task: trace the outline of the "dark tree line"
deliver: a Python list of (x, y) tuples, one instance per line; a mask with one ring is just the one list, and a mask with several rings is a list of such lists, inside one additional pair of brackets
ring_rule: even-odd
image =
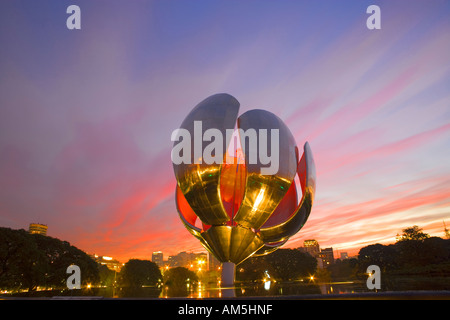
[(155, 263), (147, 260), (131, 259), (124, 265), (119, 273), (109, 269), (104, 265), (98, 264), (86, 253), (67, 242), (54, 238), (37, 234), (30, 234), (24, 230), (15, 230), (0, 227), (0, 289), (17, 290), (24, 289), (33, 292), (37, 287), (67, 289), (66, 281), (71, 274), (67, 274), (67, 267), (74, 264), (80, 267), (81, 273), (81, 286), (89, 284), (106, 286), (110, 287), (115, 286), (127, 289), (132, 291), (143, 287), (156, 287), (163, 283), (174, 288), (185, 288), (187, 279), (193, 283), (198, 281), (197, 274), (185, 268), (174, 268), (165, 273), (163, 277), (159, 268)]
[(450, 276), (450, 239), (444, 239), (437, 237), (431, 237), (416, 226), (403, 229), (403, 234), (397, 237), (397, 243), (387, 245), (375, 244), (364, 247), (360, 249), (357, 259), (338, 260), (334, 265), (328, 268), (334, 279), (353, 277), (357, 277), (363, 275), (369, 265), (378, 265), (383, 273), (387, 274), (406, 275), (439, 276)]
[(441, 273), (439, 268), (447, 264), (447, 273), (450, 274), (450, 240), (446, 240), (438, 237), (432, 237), (422, 240), (412, 240), (400, 241), (395, 244), (387, 245), (376, 244), (365, 247), (360, 250), (358, 258), (360, 266), (360, 270), (371, 264), (375, 264), (379, 266), (382, 271), (394, 273), (433, 273), (434, 271)]
[[(84, 252), (65, 241), (50, 237), (29, 233), (24, 230), (15, 230), (0, 227), (0, 289), (18, 290), (22, 289), (35, 290), (38, 286), (50, 288), (66, 288), (66, 281), (69, 276), (66, 272), (69, 265), (74, 264), (80, 266), (82, 286), (87, 284), (138, 288), (144, 286), (157, 286), (161, 284), (185, 290), (188, 281), (192, 284), (198, 281), (196, 274), (184, 268), (173, 268), (162, 275), (157, 265), (151, 261), (132, 259), (127, 262), (119, 273), (109, 270), (106, 266), (98, 264)], [(273, 279), (280, 281), (295, 280), (313, 275), (318, 276), (321, 271), (323, 278), (344, 279), (361, 276), (365, 277), (367, 266), (374, 264), (379, 266), (384, 274), (413, 274), (450, 276), (450, 239), (431, 237), (421, 231), (417, 226), (403, 230), (403, 234), (397, 237), (397, 243), (388, 245), (375, 244), (364, 247), (359, 252), (358, 258), (339, 260), (325, 270), (317, 270), (317, 262), (314, 257), (297, 249), (280, 249), (266, 256), (249, 258), (236, 267), (236, 281), (260, 281), (269, 274)]]
[(265, 276), (266, 271), (274, 279), (283, 281), (296, 280), (302, 277), (308, 277), (315, 273), (317, 265), (316, 259), (309, 254), (303, 252), (298, 249), (279, 249), (269, 255), (257, 257), (252, 257), (246, 260), (237, 266), (236, 276), (236, 280), (241, 281), (255, 281), (263, 279)]
[(82, 284), (91, 283), (95, 283), (99, 281), (99, 270), (96, 262), (91, 259), (86, 253), (64, 241), (58, 239), (37, 234), (30, 234), (24, 230), (14, 230), (7, 228), (0, 228), (0, 288), (15, 289), (27, 289), (31, 291), (35, 290), (38, 286), (62, 288), (66, 286), (66, 281), (69, 275), (66, 273), (68, 265), (75, 264), (79, 266), (83, 273), (81, 277)]
[(135, 288), (145, 286), (154, 286), (158, 284), (158, 282), (162, 280), (162, 276), (158, 266), (154, 263), (148, 260), (130, 259), (122, 268), (119, 274), (119, 286), (124, 287), (130, 287)]
[(444, 239), (437, 237), (431, 237), (425, 233), (417, 226), (402, 229), (402, 234), (397, 236), (397, 243), (388, 245), (374, 244), (361, 248), (357, 257), (343, 260), (337, 259), (335, 263), (324, 269), (317, 269), (316, 259), (297, 249), (280, 249), (266, 256), (250, 258), (237, 266), (236, 279), (241, 281), (258, 280), (264, 279), (266, 269), (275, 280), (292, 280), (312, 275), (325, 281), (334, 280), (344, 280), (352, 278), (367, 278), (366, 271), (369, 265), (378, 265), (384, 274), (401, 275), (444, 276), (450, 276), (450, 239)]

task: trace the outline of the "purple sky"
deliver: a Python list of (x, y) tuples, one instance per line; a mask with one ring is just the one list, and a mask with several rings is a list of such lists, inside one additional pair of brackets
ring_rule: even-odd
[[(241, 102), (240, 114), (255, 107), (274, 112), (286, 122), (300, 146), (309, 140), (317, 168), (317, 195), (310, 218), (304, 228), (285, 246), (298, 247), (305, 239), (316, 238), (321, 246), (356, 253), (360, 247), (377, 242), (389, 244), (402, 229), (416, 224), (432, 235), (443, 236), (443, 220), (450, 226), (450, 3), (446, 1), (208, 1), (1, 1), (0, 9), (0, 226), (26, 230), (32, 221), (48, 224), (48, 235), (66, 240), (89, 253), (113, 256), (125, 261), (130, 257), (149, 259), (152, 251), (162, 250), (166, 256), (181, 251), (201, 251), (201, 246), (184, 228), (177, 215), (174, 202), (175, 181), (170, 156), (172, 132), (196, 104), (211, 94), (227, 91)], [(68, 30), (66, 9), (72, 3), (81, 7), (81, 30)], [(368, 30), (366, 9), (372, 3), (381, 7), (381, 30)]]

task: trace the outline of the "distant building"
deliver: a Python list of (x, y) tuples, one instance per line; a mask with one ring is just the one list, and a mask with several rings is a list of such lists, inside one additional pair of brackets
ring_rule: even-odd
[(312, 239), (310, 239), (304, 241), (304, 246), (302, 250), (304, 252), (308, 253), (312, 256), (316, 258), (319, 257), (320, 249), (319, 244), (316, 240)]
[(199, 267), (203, 269), (203, 268), (207, 268), (206, 262), (207, 263), (208, 262), (208, 258), (206, 253), (193, 253), (181, 252), (174, 256), (169, 256), (168, 261), (169, 268), (170, 267), (178, 267), (195, 268)]
[(319, 254), (319, 258), (321, 258), (324, 267), (326, 267), (334, 263), (334, 258), (333, 249), (331, 246), (330, 248), (326, 248), (322, 249), (321, 250)]
[(180, 266), (180, 264), (178, 260), (178, 257), (176, 256), (169, 256), (167, 262), (168, 266), (171, 267), (176, 267)]
[(46, 236), (47, 235), (47, 231), (48, 227), (47, 225), (35, 223), (31, 223), (29, 226), (29, 233), (32, 234), (38, 234)]
[(210, 253), (208, 253), (209, 257), (208, 256), (209, 268), (207, 269), (212, 270), (218, 270), (219, 267), (221, 267), (221, 262), (217, 259)]
[(124, 265), (117, 260), (111, 257), (107, 256), (99, 256), (95, 254), (94, 255), (90, 255), (91, 258), (98, 263), (102, 265), (104, 265), (109, 269), (118, 272), (120, 272), (121, 268)]
[(316, 259), (317, 263), (317, 268), (322, 269), (324, 268), (323, 261), (321, 258), (317, 257)]
[(189, 265), (190, 265), (191, 258), (191, 254), (190, 254), (186, 252), (181, 252), (174, 256), (169, 256), (168, 261), (169, 266), (172, 267), (186, 267)]
[(341, 252), (340, 254), (340, 258), (341, 260), (348, 259), (349, 257), (347, 252)]
[(164, 265), (163, 256), (163, 252), (161, 251), (157, 251), (152, 253), (152, 262), (153, 262), (159, 266), (159, 267), (163, 267)]

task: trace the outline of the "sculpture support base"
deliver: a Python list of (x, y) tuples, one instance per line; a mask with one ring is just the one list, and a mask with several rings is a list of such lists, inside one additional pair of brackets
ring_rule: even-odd
[(221, 283), (222, 287), (230, 287), (234, 286), (235, 278), (235, 269), (236, 265), (234, 263), (230, 262), (224, 262), (222, 265), (222, 272)]

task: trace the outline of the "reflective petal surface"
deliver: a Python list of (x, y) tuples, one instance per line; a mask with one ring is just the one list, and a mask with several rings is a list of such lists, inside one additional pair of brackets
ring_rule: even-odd
[(316, 177), (315, 166), (311, 151), (308, 143), (305, 143), (303, 156), (298, 166), (298, 172), (303, 191), (303, 197), (298, 207), (290, 218), (286, 221), (280, 224), (266, 228), (261, 228), (260, 235), (264, 242), (276, 242), (286, 240), (290, 237), (298, 232), (302, 228), (309, 216), (313, 204), (315, 193)]
[[(245, 157), (245, 164), (247, 168), (247, 177), (244, 198), (240, 207), (234, 219), (238, 223), (243, 226), (256, 229), (260, 228), (272, 214), (287, 192), (293, 180), (296, 173), (297, 164), (296, 153), (296, 143), (290, 131), (284, 123), (275, 115), (267, 111), (261, 110), (249, 110), (238, 118), (238, 128), (250, 133), (253, 128), (258, 134), (258, 144), (256, 150), (254, 144), (252, 148), (251, 138), (248, 139), (240, 133), (241, 145), (243, 146)], [(278, 169), (276, 173), (269, 175), (262, 175), (262, 169), (269, 166), (263, 160), (264, 152), (261, 153), (261, 130), (266, 130), (266, 151), (278, 149), (278, 154), (271, 154), (272, 161), (271, 165), (275, 165), (275, 160), (278, 164)], [(276, 148), (272, 141), (271, 137), (273, 130), (278, 130), (278, 147)]]
[[(192, 209), (205, 224), (221, 224), (229, 220), (228, 215), (224, 209), (220, 195), (219, 184), (221, 168), (221, 164), (207, 164), (203, 161), (203, 157), (201, 151), (199, 156), (198, 150), (203, 151), (208, 143), (203, 141), (203, 133), (209, 129), (219, 130), (224, 138), (226, 135), (226, 129), (234, 129), (239, 107), (239, 103), (233, 96), (226, 94), (216, 94), (202, 101), (192, 110), (181, 124), (180, 129), (186, 129), (190, 134), (190, 142), (191, 148), (190, 163), (173, 164), (175, 175), (179, 186), (187, 201)], [(224, 139), (222, 150), (226, 150), (229, 142)], [(222, 158), (225, 155), (215, 155)], [(201, 129), (198, 124), (201, 120)]]
[(240, 263), (250, 256), (264, 245), (263, 241), (259, 237), (259, 236), (249, 229), (244, 228), (237, 226), (232, 227), (230, 226), (213, 226), (205, 232), (201, 233), (205, 240), (210, 246), (213, 253), (219, 261), (226, 262), (232, 262), (236, 264)]

